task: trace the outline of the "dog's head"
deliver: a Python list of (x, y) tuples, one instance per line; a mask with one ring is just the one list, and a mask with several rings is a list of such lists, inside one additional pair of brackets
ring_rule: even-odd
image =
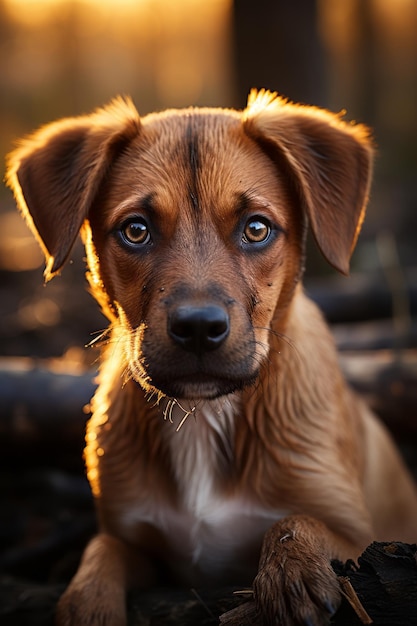
[(61, 269), (81, 228), (86, 246), (92, 290), (119, 333), (133, 377), (146, 389), (181, 398), (208, 398), (227, 394), (253, 382), (268, 352), (270, 329), (279, 330), (288, 310), (295, 286), (302, 272), (305, 228), (308, 219), (321, 252), (334, 267), (347, 274), (350, 258), (362, 221), (369, 187), (372, 151), (366, 127), (349, 125), (327, 111), (291, 104), (268, 92), (253, 93), (244, 112), (219, 109), (193, 109), (149, 115), (141, 119), (130, 101), (118, 100), (88, 116), (63, 120), (49, 125), (24, 141), (10, 157), (7, 181), (14, 190), (17, 202), (45, 252), (47, 280)]

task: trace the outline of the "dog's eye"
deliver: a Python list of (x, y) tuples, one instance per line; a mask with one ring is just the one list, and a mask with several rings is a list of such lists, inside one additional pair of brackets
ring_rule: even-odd
[(120, 230), (123, 240), (129, 244), (134, 245), (142, 245), (150, 243), (151, 237), (148, 227), (144, 219), (140, 218), (135, 218), (125, 223)]
[(265, 218), (256, 217), (248, 220), (245, 226), (242, 236), (242, 241), (245, 243), (262, 243), (266, 241), (269, 237), (271, 233), (271, 228), (270, 224)]

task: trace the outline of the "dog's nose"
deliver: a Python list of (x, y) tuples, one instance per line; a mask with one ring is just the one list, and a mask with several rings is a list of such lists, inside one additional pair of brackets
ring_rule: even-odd
[(217, 349), (224, 341), (228, 337), (230, 325), (228, 313), (222, 307), (215, 305), (200, 306), (184, 305), (176, 308), (169, 317), (168, 326), (168, 332), (172, 339), (185, 350), (200, 355), (205, 352)]

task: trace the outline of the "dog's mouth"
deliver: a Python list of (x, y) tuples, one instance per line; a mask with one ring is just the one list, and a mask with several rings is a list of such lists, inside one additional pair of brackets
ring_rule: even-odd
[(141, 385), (146, 392), (169, 397), (190, 400), (210, 400), (231, 394), (253, 384), (258, 377), (262, 361), (262, 355), (257, 354), (253, 331), (248, 322), (245, 326), (241, 323), (242, 331), (238, 337), (230, 338), (230, 322), (228, 313), (222, 308), (213, 305), (202, 307), (184, 305), (175, 309), (177, 317), (169, 320), (166, 340), (155, 331), (156, 323), (143, 324), (135, 333), (129, 335), (129, 368), (133, 379)]
[(209, 400), (221, 397), (241, 390), (245, 387), (251, 385), (257, 378), (259, 372), (255, 372), (248, 378), (233, 378), (202, 374), (193, 374), (185, 377), (175, 376), (160, 379), (156, 378), (152, 378), (152, 386), (158, 391), (169, 397), (173, 397), (196, 401), (205, 399)]

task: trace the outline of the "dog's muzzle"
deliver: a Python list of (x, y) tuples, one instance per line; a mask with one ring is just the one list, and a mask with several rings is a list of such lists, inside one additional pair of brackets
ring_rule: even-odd
[(165, 322), (165, 335), (157, 332), (160, 318), (150, 319), (145, 329), (141, 347), (141, 364), (144, 364), (147, 381), (153, 388), (167, 396), (184, 399), (208, 399), (230, 394), (252, 383), (258, 374), (259, 362), (255, 355), (256, 345), (249, 317), (240, 316), (218, 301), (184, 301), (183, 297), (181, 302), (171, 303), (167, 306)]

